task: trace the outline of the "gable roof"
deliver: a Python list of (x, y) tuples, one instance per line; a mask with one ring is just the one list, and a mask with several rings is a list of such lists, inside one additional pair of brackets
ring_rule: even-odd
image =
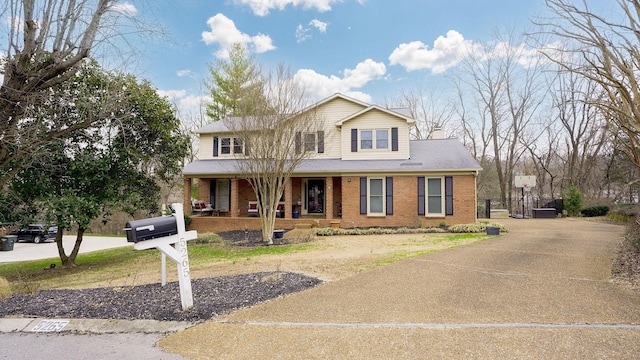
[[(411, 159), (371, 160), (313, 159), (304, 160), (293, 173), (294, 176), (316, 174), (333, 174), (342, 175), (372, 173), (387, 173), (392, 174), (436, 172), (440, 173), (473, 172), (483, 170), (480, 165), (457, 139), (410, 140)], [(239, 162), (246, 160), (231, 158), (218, 159), (197, 160), (187, 165), (183, 171), (184, 175), (197, 177), (220, 176), (237, 176), (241, 174)]]
[(355, 103), (364, 107), (369, 107), (371, 104), (364, 102), (348, 96), (341, 93), (334, 93), (334, 94), (324, 99), (323, 99), (304, 110), (306, 110), (312, 107), (320, 106), (332, 101), (336, 99), (343, 99), (350, 102)]
[[(203, 126), (196, 130), (195, 129), (195, 133), (199, 134), (206, 133), (219, 133), (230, 132), (231, 130), (226, 126), (225, 121), (221, 120), (219, 120)], [(228, 119), (232, 119), (234, 118), (230, 118)]]
[(407, 116), (399, 112), (389, 109), (381, 107), (377, 105), (372, 105), (360, 111), (350, 115), (336, 122), (336, 126), (340, 127), (346, 122), (362, 115), (368, 112), (376, 110), (383, 112), (389, 115), (403, 119), (407, 122), (407, 124), (411, 125), (415, 123), (415, 119), (409, 116)]
[[(410, 115), (407, 109), (389, 109), (376, 105), (372, 105), (340, 93), (336, 93), (331, 96), (324, 99), (307, 107), (300, 112), (303, 113), (311, 109), (319, 107), (336, 99), (342, 99), (359, 105), (363, 107), (363, 109), (340, 120), (334, 125), (340, 127), (346, 122), (370, 111), (377, 110), (405, 120), (410, 125), (416, 122)], [(232, 132), (226, 125), (226, 122), (231, 121), (235, 121), (241, 117), (227, 117), (226, 119), (214, 122), (203, 126), (194, 132), (199, 134), (206, 133), (219, 133)]]

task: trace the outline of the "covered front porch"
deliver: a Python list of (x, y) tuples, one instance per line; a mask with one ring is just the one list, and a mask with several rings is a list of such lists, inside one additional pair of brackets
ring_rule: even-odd
[[(219, 177), (221, 178), (184, 178), (184, 209), (192, 209), (190, 216), (192, 220), (189, 228), (204, 232), (219, 232), (233, 230), (256, 230), (261, 228), (261, 224), (253, 205), (257, 199), (248, 179)], [(298, 224), (313, 224), (317, 226), (330, 226), (332, 222), (336, 224), (342, 217), (342, 177), (326, 176), (328, 177), (291, 177), (285, 185), (284, 193), (277, 208), (276, 228), (289, 229), (293, 228)], [(210, 206), (208, 211), (198, 211), (192, 208), (192, 200), (198, 200)], [(197, 184), (197, 198), (192, 197), (192, 188)]]

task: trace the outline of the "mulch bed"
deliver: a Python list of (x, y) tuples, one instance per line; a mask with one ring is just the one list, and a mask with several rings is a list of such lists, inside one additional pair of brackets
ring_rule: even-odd
[[(262, 239), (262, 230), (238, 230), (234, 231), (228, 231), (216, 233), (223, 239), (231, 242), (233, 246), (266, 246), (265, 242)], [(274, 245), (281, 245), (286, 244), (289, 242), (285, 239), (279, 239), (273, 238)]]
[(323, 281), (300, 274), (281, 272), (262, 272), (192, 280), (193, 308), (182, 312), (179, 286), (178, 282), (172, 282), (163, 287), (159, 283), (130, 287), (119, 287), (79, 289), (42, 290), (33, 295), (25, 294), (15, 294), (8, 298), (0, 300), (0, 317), (17, 316), (55, 318), (85, 318), (108, 319), (145, 319), (199, 322), (284, 295), (304, 290), (319, 285)]

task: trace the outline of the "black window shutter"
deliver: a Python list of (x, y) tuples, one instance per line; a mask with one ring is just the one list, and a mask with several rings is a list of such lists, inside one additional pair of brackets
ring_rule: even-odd
[(213, 156), (216, 157), (218, 156), (218, 147), (219, 139), (216, 135), (213, 139)]
[(351, 129), (351, 152), (357, 152), (358, 146), (358, 138), (357, 133), (358, 135), (358, 130), (356, 129)]
[(392, 129), (391, 127), (392, 146), (392, 151), (398, 151), (398, 129), (397, 127), (393, 127)]
[(448, 215), (453, 215), (453, 181), (452, 176), (446, 176), (445, 179), (445, 214)]
[(389, 215), (393, 215), (393, 177), (386, 177), (386, 214)]
[(296, 132), (295, 137), (295, 150), (296, 154), (300, 154), (301, 152), (302, 141), (301, 136), (301, 132)]
[(226, 181), (230, 182), (229, 183), (228, 188), (228, 195), (227, 210), (231, 211), (231, 195), (232, 191), (231, 186), (231, 181), (230, 179)]
[(360, 214), (367, 214), (367, 178), (365, 177), (361, 177), (360, 180)]
[(324, 131), (317, 131), (318, 152), (319, 153), (324, 153)]
[(210, 197), (209, 201), (214, 209), (216, 206), (216, 185), (216, 181), (214, 178), (210, 183)]
[(418, 182), (418, 215), (425, 215), (425, 177), (419, 177), (417, 178)]

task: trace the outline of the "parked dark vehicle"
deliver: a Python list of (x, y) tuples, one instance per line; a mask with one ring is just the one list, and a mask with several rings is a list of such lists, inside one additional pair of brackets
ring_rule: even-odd
[(57, 235), (57, 226), (48, 226), (44, 224), (29, 224), (27, 228), (22, 228), (17, 231), (16, 234), (18, 236), (17, 241), (28, 241), (36, 243), (40, 243), (49, 240), (54, 240)]

